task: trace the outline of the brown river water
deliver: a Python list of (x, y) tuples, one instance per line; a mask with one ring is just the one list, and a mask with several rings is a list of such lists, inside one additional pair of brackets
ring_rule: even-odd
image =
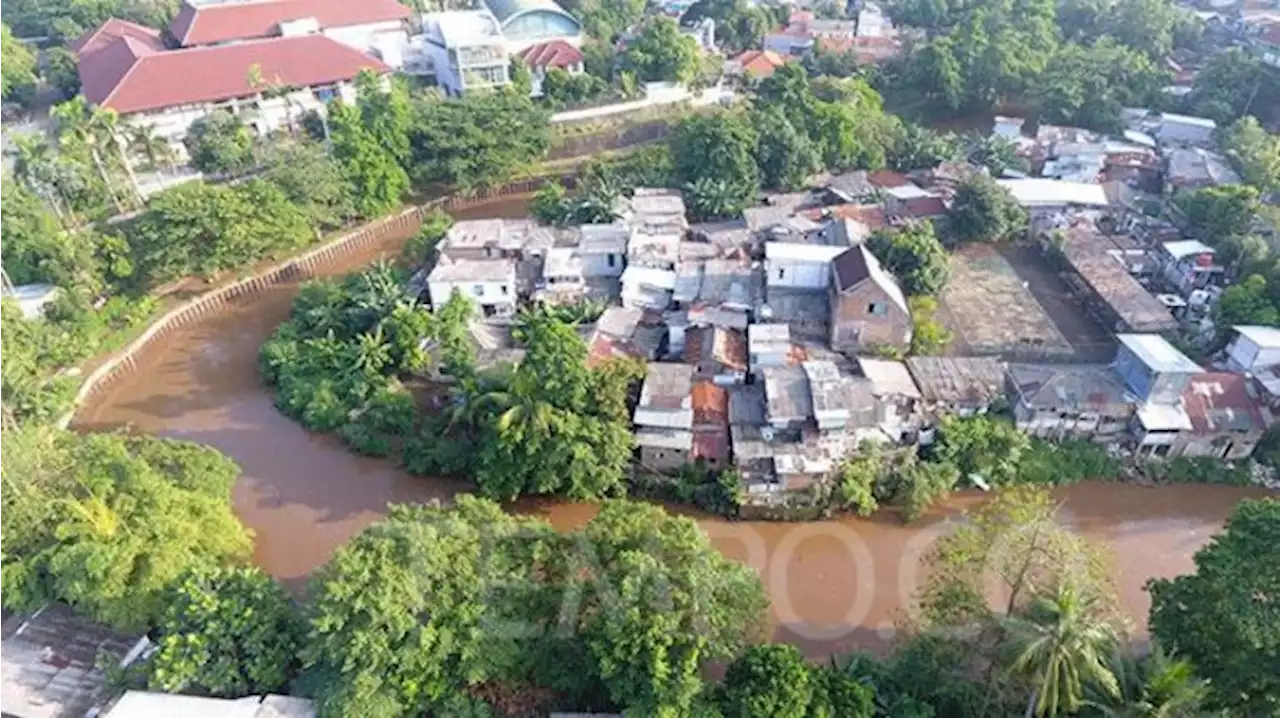
[[(171, 335), (148, 348), (137, 372), (98, 396), (76, 416), (75, 426), (83, 431), (121, 427), (209, 444), (228, 454), (244, 468), (233, 495), (238, 516), (256, 533), (255, 562), (295, 588), (342, 543), (384, 514), (387, 503), (449, 498), (469, 488), (463, 481), (411, 477), (392, 462), (354, 456), (333, 438), (312, 435), (275, 410), (270, 392), (257, 380), (257, 349), (286, 315), (296, 287), (280, 287)], [(794, 642), (814, 658), (851, 647), (879, 648), (892, 634), (894, 624), (905, 616), (922, 569), (920, 558), (953, 517), (981, 497), (959, 495), (918, 524), (903, 527), (894, 515), (804, 523), (731, 522), (699, 516), (699, 523), (724, 554), (751, 565), (760, 575), (772, 601), (776, 639)], [(1148, 487), (1086, 483), (1058, 490), (1067, 524), (1113, 549), (1122, 600), (1140, 636), (1149, 604), (1143, 585), (1151, 577), (1167, 577), (1192, 570), (1192, 554), (1218, 529), (1237, 501), (1266, 492), (1217, 486)], [(543, 517), (562, 530), (580, 526), (595, 513), (591, 505), (544, 501), (522, 503), (516, 509)], [(525, 201), (506, 199), (456, 213), (460, 217), (525, 216)], [(335, 272), (353, 269), (373, 257), (360, 257)]]

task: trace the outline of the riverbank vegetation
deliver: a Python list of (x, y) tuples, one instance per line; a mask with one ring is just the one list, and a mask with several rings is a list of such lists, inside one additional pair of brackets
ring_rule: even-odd
[[(1280, 590), (1271, 572), (1258, 570), (1280, 537), (1280, 501), (1244, 501), (1218, 536), (1196, 556), (1197, 573), (1152, 583), (1152, 630), (1160, 645), (1147, 653), (1130, 652), (1107, 555), (1057, 522), (1055, 505), (1046, 490), (1027, 486), (1001, 490), (935, 543), (925, 561), (916, 610), (884, 656), (855, 652), (810, 664), (790, 645), (765, 642), (768, 601), (755, 572), (722, 556), (694, 521), (645, 504), (613, 500), (575, 532), (559, 533), (541, 519), (512, 516), (490, 501), (461, 495), (453, 505), (392, 506), (388, 516), (356, 536), (313, 575), (304, 594), (292, 598), (258, 569), (246, 568), (248, 537), (230, 512), (229, 489), (237, 468), (214, 451), (182, 442), (108, 434), (87, 436), (33, 427), (6, 433), (4, 605), (14, 611), (59, 599), (120, 630), (149, 630), (158, 650), (132, 671), (132, 680), (153, 689), (233, 698), (276, 691), (313, 697), (320, 716), (528, 715), (550, 710), (622, 711), (627, 715), (873, 718), (983, 718), (1023, 714), (1052, 718), (1134, 715), (1203, 716), (1264, 715), (1275, 709), (1274, 655), (1280, 648), (1275, 601), (1258, 601)], [(723, 681), (709, 680), (706, 667), (727, 664)]]

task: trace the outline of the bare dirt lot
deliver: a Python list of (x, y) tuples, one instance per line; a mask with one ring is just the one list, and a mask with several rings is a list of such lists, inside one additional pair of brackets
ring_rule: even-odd
[(1073, 347), (1031, 291), (1030, 286), (1044, 278), (1026, 279), (995, 249), (987, 245), (970, 245), (958, 249), (951, 257), (951, 278), (941, 298), (941, 318), (954, 335), (952, 349), (955, 354), (998, 355), (1011, 359), (1068, 360), (1075, 354)]

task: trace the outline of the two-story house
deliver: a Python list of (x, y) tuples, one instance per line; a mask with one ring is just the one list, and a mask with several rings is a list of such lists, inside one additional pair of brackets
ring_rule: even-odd
[(1119, 334), (1117, 354), (1112, 366), (1118, 377), (1137, 398), (1138, 406), (1132, 428), (1138, 442), (1138, 449), (1159, 456), (1168, 455), (1180, 433), (1192, 429), (1191, 421), (1182, 404), (1182, 398), (1192, 377), (1204, 371), (1200, 366), (1180, 352), (1161, 336), (1156, 334)]
[(831, 313), (830, 344), (833, 349), (851, 354), (874, 347), (887, 346), (903, 349), (910, 345), (913, 329), (912, 320), (905, 296), (896, 281), (880, 264), (874, 255), (863, 244), (845, 250), (833, 260), (830, 282), (830, 299)]
[(498, 21), (489, 11), (481, 9), (448, 11), (427, 14), (422, 17), (422, 51), (427, 57), (438, 85), (449, 95), (458, 96), (471, 89), (492, 89), (506, 86), (510, 81), (509, 71), (510, 61), (507, 44)]
[(438, 308), (448, 301), (455, 291), (467, 296), (485, 316), (509, 316), (515, 314), (518, 298), (516, 261), (512, 259), (452, 259), (447, 255), (441, 255), (438, 262), (427, 277), (427, 286), (432, 306)]
[(1257, 374), (1268, 368), (1280, 366), (1280, 328), (1266, 326), (1243, 325), (1233, 327), (1234, 335), (1224, 352), (1226, 368), (1232, 372)]

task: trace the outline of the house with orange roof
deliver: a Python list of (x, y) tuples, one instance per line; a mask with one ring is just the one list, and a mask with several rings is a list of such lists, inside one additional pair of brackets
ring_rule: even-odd
[(725, 71), (727, 75), (734, 75), (757, 80), (765, 79), (770, 76), (780, 67), (787, 62), (787, 58), (776, 52), (768, 50), (748, 50), (727, 61)]

